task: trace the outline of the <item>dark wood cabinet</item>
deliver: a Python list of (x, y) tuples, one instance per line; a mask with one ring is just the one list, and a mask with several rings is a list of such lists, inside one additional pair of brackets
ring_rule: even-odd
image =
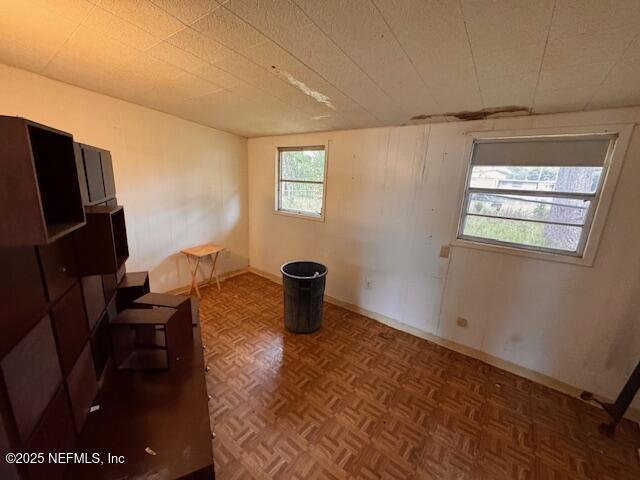
[(47, 298), (41, 276), (38, 258), (34, 247), (17, 247), (15, 248), (0, 248), (0, 263), (2, 270), (0, 277), (0, 304), (2, 308), (2, 333), (0, 337), (0, 357), (9, 351), (17, 341), (25, 335), (45, 314), (47, 307)]
[(0, 163), (2, 170), (0, 177), (0, 244), (4, 246), (37, 245), (47, 244), (83, 225), (85, 221), (72, 136), (66, 133), (17, 117), (0, 116)]
[(111, 300), (107, 305), (106, 310), (107, 315), (109, 319), (110, 320), (116, 317), (118, 313), (117, 309), (116, 300), (116, 295), (114, 295)]
[(76, 258), (75, 244), (73, 236), (66, 236), (50, 244), (36, 247), (38, 253), (47, 294), (48, 301), (53, 303), (75, 283), (79, 274)]
[[(178, 352), (185, 343), (178, 321), (177, 309), (171, 308), (159, 307), (151, 309), (127, 309), (118, 314), (118, 316), (110, 321), (110, 326), (115, 365), (118, 370), (165, 370), (173, 367)], [(191, 324), (189, 321), (187, 326), (189, 335), (191, 335)]]
[(111, 154), (106, 150), (84, 144), (76, 144), (76, 152), (79, 152), (79, 160), (77, 164), (78, 176), (83, 183), (82, 188), (84, 194), (83, 199), (84, 205), (90, 206), (104, 203), (109, 200), (115, 198), (116, 193)]
[(150, 292), (149, 279), (148, 272), (126, 272), (117, 286), (116, 306), (119, 312), (129, 307), (134, 300)]
[[(192, 317), (191, 298), (187, 296), (179, 295), (155, 293), (148, 293), (134, 300), (132, 306), (136, 308), (145, 308), (168, 307), (177, 309), (178, 321), (181, 324), (187, 324), (192, 327)], [(187, 327), (187, 333), (191, 336), (191, 329)]]
[(85, 307), (89, 329), (92, 330), (100, 318), (105, 308), (105, 301), (102, 276), (98, 275), (93, 275), (91, 276), (82, 277), (81, 281)]
[(69, 373), (77, 358), (88, 340), (89, 334), (88, 326), (84, 307), (82, 291), (79, 283), (76, 283), (74, 287), (62, 297), (52, 309), (51, 313), (58, 349), (62, 370), (65, 375)]
[(86, 226), (74, 233), (74, 238), (80, 273), (84, 276), (91, 275), (99, 275), (115, 273), (119, 270), (129, 256), (125, 220), (123, 206), (92, 206), (86, 208)]
[(90, 204), (104, 201), (105, 197), (105, 192), (100, 155), (98, 150), (91, 148), (82, 148), (89, 200)]
[[(9, 452), (14, 452), (18, 444), (17, 437), (17, 433), (15, 427), (8, 398), (4, 386), (4, 382), (0, 381), (0, 459), (4, 459), (4, 456)], [(0, 478), (4, 480), (17, 480), (20, 478), (16, 464), (9, 464), (5, 461), (0, 461)]]
[[(193, 331), (191, 347), (185, 352), (176, 368), (160, 373), (134, 372), (119, 372), (107, 368), (99, 399), (100, 410), (90, 414), (77, 444), (76, 451), (83, 452), (107, 451), (125, 457), (127, 461), (122, 464), (108, 464), (98, 467), (87, 464), (71, 464), (66, 474), (69, 480), (110, 480), (128, 478), (149, 478), (149, 472), (167, 472), (162, 478), (173, 479), (206, 479), (211, 480), (215, 478), (206, 382), (203, 372), (205, 368), (200, 330), (197, 326)], [(155, 456), (149, 455), (143, 449), (148, 445), (159, 453)]]
[(115, 183), (115, 179), (113, 171), (113, 167), (111, 153), (106, 150), (101, 150), (100, 153), (102, 170), (104, 187), (105, 193), (105, 198), (110, 199), (115, 198), (116, 192)]
[[(76, 438), (74, 424), (66, 389), (60, 386), (44, 413), (36, 429), (26, 444), (26, 452), (41, 452), (45, 454), (72, 451)], [(66, 467), (63, 463), (58, 464), (47, 461), (40, 463), (29, 463), (26, 467), (30, 479), (38, 479), (57, 480), (63, 478)]]
[(38, 422), (44, 410), (52, 398), (60, 384), (62, 379), (54, 337), (49, 316), (45, 316), (2, 360), (0, 366), (5, 382), (8, 397), (20, 440), (24, 442), (28, 439)]
[[(117, 203), (111, 152), (75, 142), (69, 134), (20, 118), (0, 116), (0, 305), (0, 460), (8, 452), (81, 452), (88, 439), (99, 439), (92, 452), (122, 452), (127, 462), (117, 465), (73, 465), (52, 463), (11, 465), (0, 461), (0, 479), (12, 480), (79, 478), (130, 478), (147, 475), (148, 471), (163, 471), (172, 478), (214, 478), (202, 348), (198, 328), (194, 339), (190, 316), (197, 315), (194, 304), (185, 298), (162, 295), (145, 297), (138, 305), (133, 325), (124, 325), (117, 311), (150, 291), (148, 272), (126, 273), (125, 263), (129, 254), (124, 211)], [(115, 372), (111, 326), (123, 331), (126, 341), (118, 365), (133, 368), (145, 367), (171, 369), (160, 375), (137, 372)], [(152, 457), (143, 451), (146, 444), (158, 449), (158, 457)], [(101, 409), (89, 414), (99, 389)], [(77, 466), (82, 473), (71, 472)]]
[(111, 347), (109, 333), (109, 322), (108, 313), (105, 311), (100, 319), (91, 335), (91, 350), (92, 350), (94, 366), (97, 380), (100, 381), (106, 365), (110, 356)]
[(87, 343), (67, 378), (67, 383), (72, 411), (77, 432), (80, 432), (83, 426), (97, 392), (98, 384), (96, 379), (95, 372), (90, 344)]
[(75, 142), (73, 144), (77, 175), (78, 179), (80, 192), (83, 206), (88, 204), (89, 202), (86, 174), (85, 173), (83, 155), (81, 147), (79, 143)]
[(116, 291), (117, 287), (117, 281), (116, 274), (106, 274), (102, 276), (104, 296), (105, 303), (109, 303), (113, 297)]

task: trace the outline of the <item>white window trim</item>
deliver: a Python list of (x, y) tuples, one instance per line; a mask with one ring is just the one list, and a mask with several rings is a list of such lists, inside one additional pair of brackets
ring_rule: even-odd
[[(294, 144), (280, 145), (276, 147), (275, 156), (275, 167), (274, 214), (295, 218), (323, 222), (325, 221), (327, 190), (328, 159), (329, 157), (329, 141), (323, 143), (313, 142), (301, 144)], [(310, 149), (324, 147), (325, 158), (324, 156), (323, 189), (322, 208), (320, 216), (308, 212), (300, 211), (293, 211), (284, 209), (280, 209), (280, 193), (279, 189), (280, 185), (280, 151), (288, 149)]]
[[(556, 127), (521, 130), (467, 132), (465, 151), (466, 167), (461, 175), (458, 193), (458, 201), (457, 216), (451, 237), (452, 246), (520, 256), (583, 266), (593, 266), (607, 216), (615, 191), (633, 129), (634, 124), (611, 124), (605, 125), (567, 127)], [(582, 256), (542, 251), (528, 248), (475, 241), (458, 238), (465, 207), (465, 194), (472, 166), (473, 145), (475, 140), (520, 137), (560, 136), (577, 135), (588, 135), (590, 134), (617, 134), (617, 139), (606, 156), (599, 195), (591, 223), (591, 227), (584, 245)]]

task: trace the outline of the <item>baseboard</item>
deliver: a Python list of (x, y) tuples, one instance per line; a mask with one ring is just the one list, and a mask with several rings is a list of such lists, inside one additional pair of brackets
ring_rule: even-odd
[[(479, 350), (457, 343), (403, 323), (390, 317), (371, 311), (325, 294), (324, 299), (329, 303), (370, 318), (395, 329), (432, 342), (441, 346), (484, 362), (488, 364), (561, 392), (573, 397), (580, 398), (582, 390), (539, 372), (534, 371)], [(281, 277), (249, 266), (248, 271), (282, 285)], [(640, 423), (640, 409), (629, 408), (625, 417)], [(602, 399), (608, 402), (612, 399)]]
[[(219, 274), (219, 278), (220, 282), (239, 275), (249, 272), (251, 270), (247, 267)], [(164, 292), (162, 293), (175, 294), (186, 294), (190, 290), (191, 284), (187, 284), (187, 285), (179, 287)], [(208, 280), (204, 280), (198, 283), (199, 288), (203, 287), (208, 284)]]

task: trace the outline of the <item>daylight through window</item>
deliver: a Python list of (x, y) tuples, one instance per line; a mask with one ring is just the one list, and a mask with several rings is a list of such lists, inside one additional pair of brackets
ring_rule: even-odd
[(323, 203), (325, 187), (325, 146), (314, 146), (310, 147), (284, 147), (278, 149), (277, 211), (285, 212), (320, 218), (323, 213)]
[(578, 256), (582, 256), (600, 194), (606, 166), (605, 162), (613, 136), (604, 135), (515, 139), (475, 140), (466, 189), (458, 237), (470, 241)]

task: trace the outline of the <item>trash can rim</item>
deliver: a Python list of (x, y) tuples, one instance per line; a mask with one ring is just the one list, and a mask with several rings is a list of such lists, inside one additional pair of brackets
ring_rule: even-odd
[[(287, 262), (281, 266), (280, 270), (282, 274), (290, 278), (302, 280), (310, 280), (323, 277), (327, 275), (329, 269), (325, 265), (318, 262), (313, 261), (309, 260), (296, 260)], [(284, 271), (284, 268), (289, 265), (296, 263), (315, 263), (324, 266), (324, 272), (317, 276), (299, 276), (288, 273)]]

